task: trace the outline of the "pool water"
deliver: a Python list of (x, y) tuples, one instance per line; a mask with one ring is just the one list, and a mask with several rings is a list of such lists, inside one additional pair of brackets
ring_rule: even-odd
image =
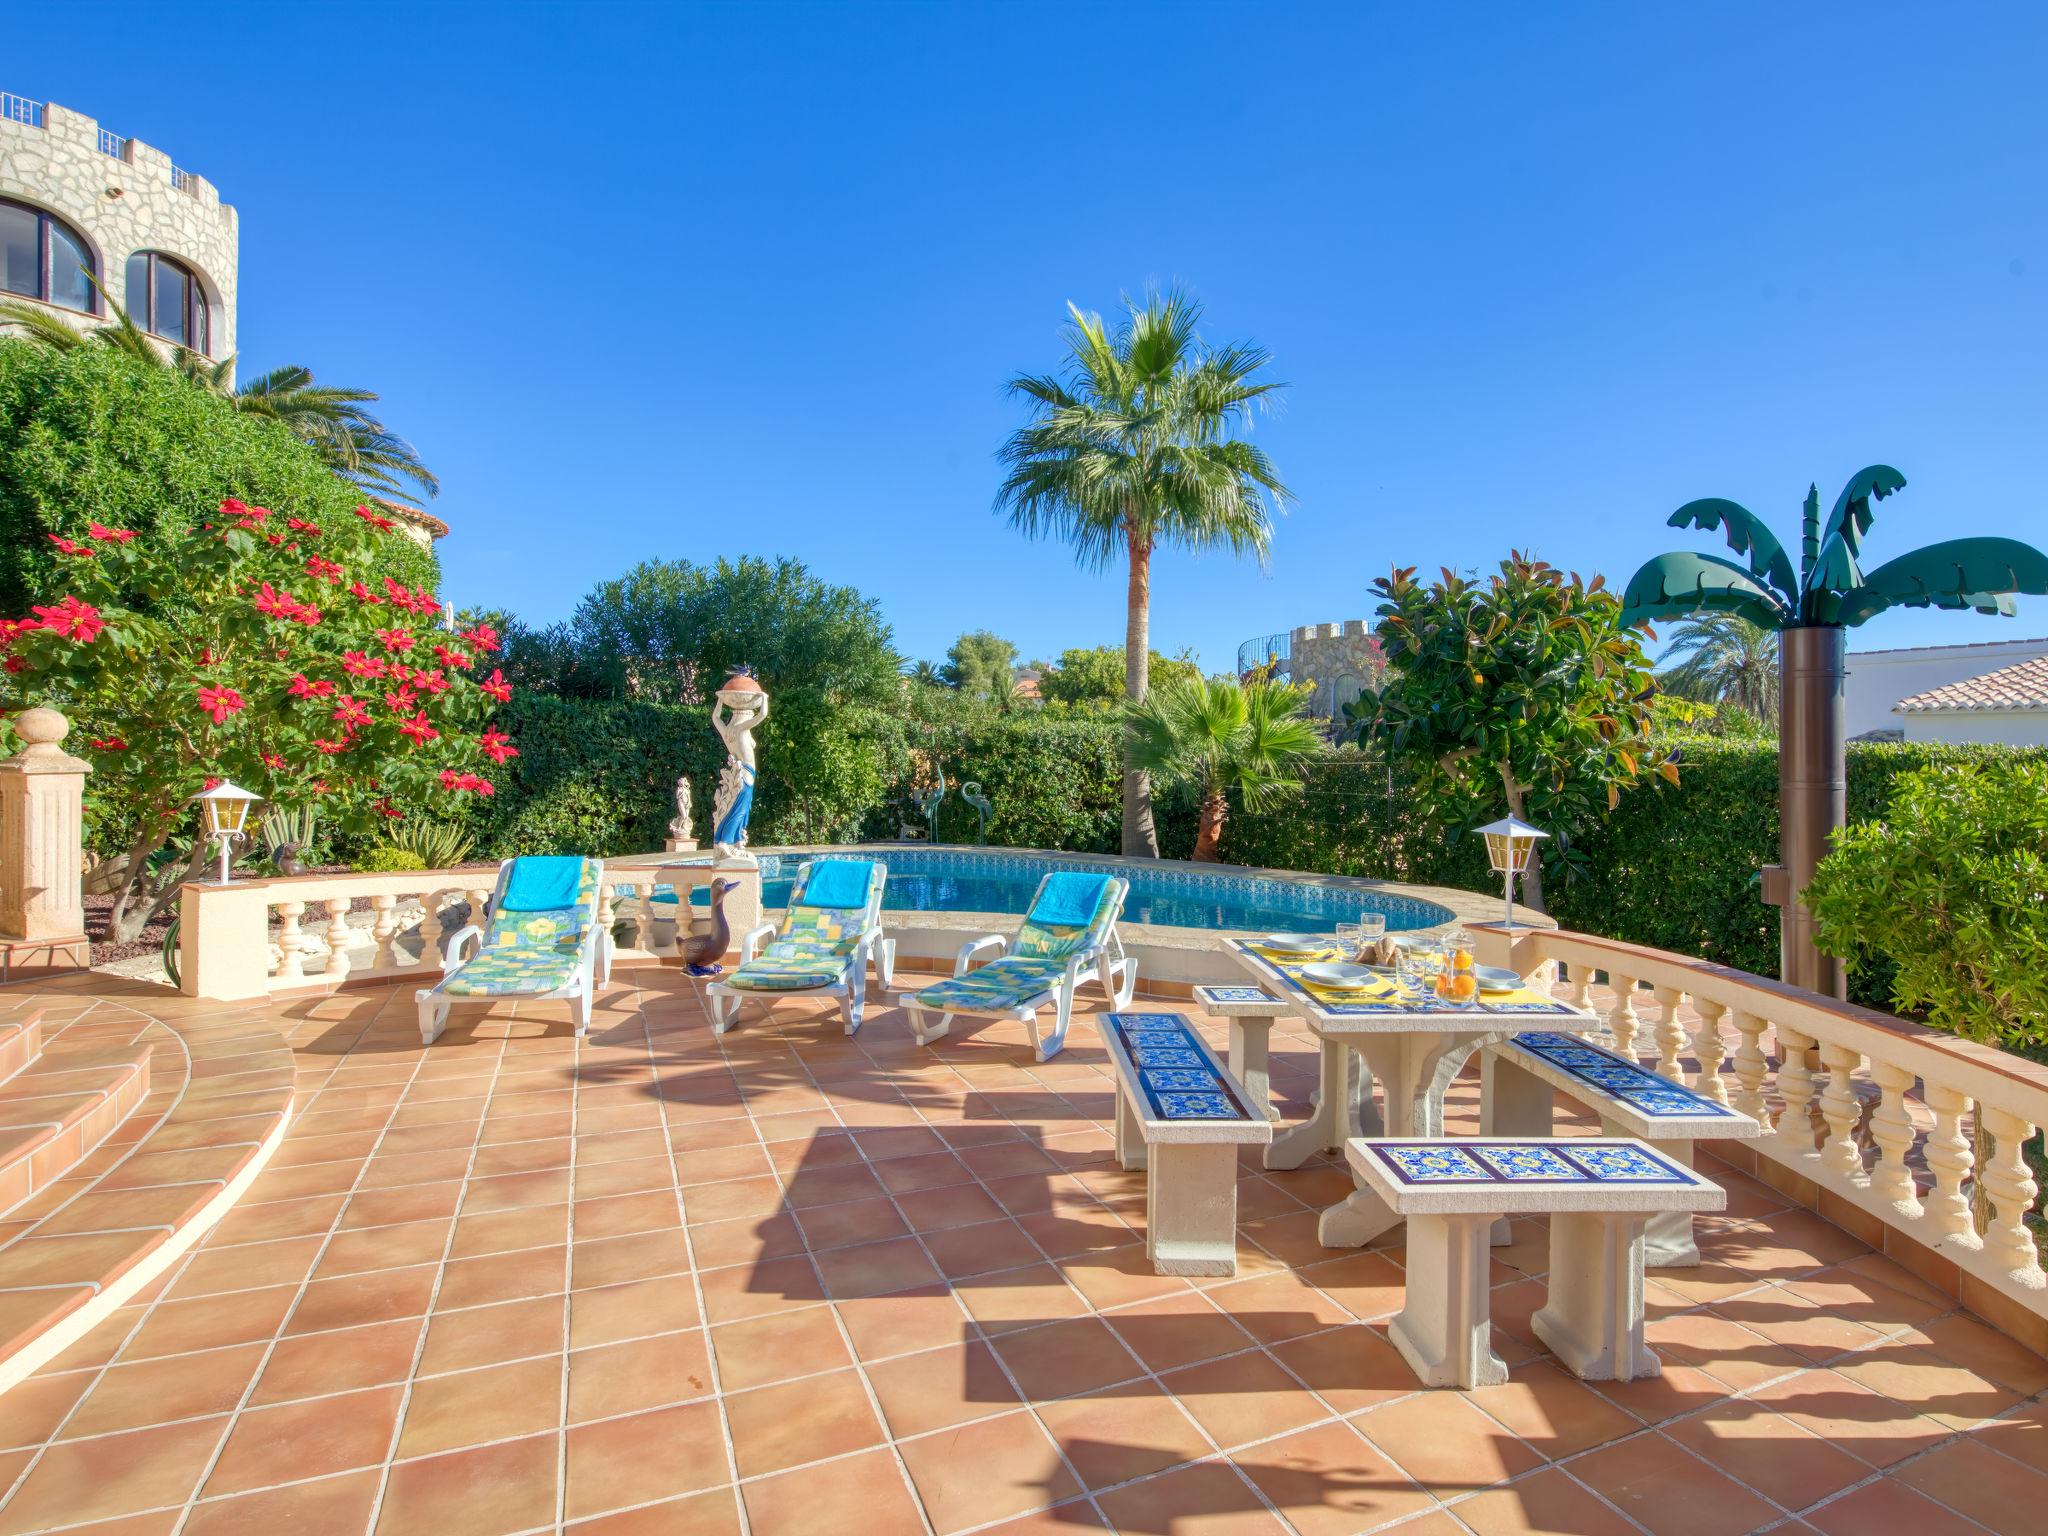
[[(1118, 865), (1113, 871), (1132, 882), (1122, 916), (1128, 922), (1209, 930), (1280, 930), (1326, 932), (1369, 911), (1385, 915), (1389, 931), (1428, 927), (1452, 920), (1453, 914), (1441, 905), (1417, 898), (1227, 872), (1189, 871), (1179, 866), (1151, 868)], [(1024, 914), (1043, 875), (1054, 869), (1102, 870), (1102, 865), (1050, 856), (971, 851), (890, 849), (865, 856), (881, 857), (890, 871), (883, 898), (884, 911), (970, 911)], [(763, 855), (763, 908), (777, 911), (787, 906), (798, 859)], [(705, 906), (709, 895), (701, 886), (691, 892), (693, 905)]]

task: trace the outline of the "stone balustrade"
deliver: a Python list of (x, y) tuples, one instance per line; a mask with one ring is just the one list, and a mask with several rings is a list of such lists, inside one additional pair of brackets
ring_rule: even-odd
[[(181, 888), (180, 989), (190, 996), (233, 1001), (418, 975), (425, 984), (445, 968), (447, 940), (482, 910), (496, 883), (494, 867), (434, 871), (316, 875), (215, 884), (192, 882)], [(686, 870), (660, 869), (655, 855), (642, 862), (606, 863), (598, 918), (607, 926), (628, 920), (633, 931), (623, 950), (672, 954), (675, 935), (660, 930), (678, 909), (654, 902), (656, 884), (685, 887), (717, 877), (740, 880), (742, 889), (728, 898), (728, 919), (735, 940), (760, 913), (759, 877), (756, 871), (698, 865)], [(360, 900), (369, 911), (367, 930), (350, 920)]]
[(1547, 983), (1565, 969), (1567, 995), (1584, 1004), (1598, 971), (1611, 992), (1598, 1035), (1605, 1044), (1758, 1120), (1768, 1129), (1761, 1139), (1714, 1150), (1909, 1266), (2039, 1351), (2048, 1351), (2048, 1283), (2029, 1216), (2039, 1191), (2021, 1148), (2048, 1119), (2048, 1067), (1883, 1013), (1691, 957), (1566, 931), (1525, 929), (1511, 936), (1497, 924), (1477, 927), (1479, 958)]

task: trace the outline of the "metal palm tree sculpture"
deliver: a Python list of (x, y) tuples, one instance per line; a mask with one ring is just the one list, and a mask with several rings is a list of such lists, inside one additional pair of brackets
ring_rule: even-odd
[(1659, 555), (1638, 569), (1624, 593), (1624, 614), (1633, 619), (1654, 620), (1711, 612), (1729, 613), (1780, 633), (1781, 702), (1780, 783), (1781, 864), (1765, 873), (1766, 898), (1784, 909), (1780, 968), (1784, 979), (1818, 992), (1842, 994), (1840, 965), (1814, 948), (1812, 917), (1799, 897), (1846, 816), (1846, 760), (1843, 725), (1846, 631), (1890, 607), (1933, 607), (2012, 615), (2014, 593), (2048, 594), (2048, 556), (2017, 540), (1994, 536), (1949, 540), (1916, 550), (1864, 572), (1861, 542), (1874, 521), (1873, 502), (1905, 487), (1905, 477), (1889, 466), (1875, 465), (1852, 476), (1823, 520), (1815, 487), (1804, 501), (1799, 569), (1763, 521), (1733, 501), (1712, 497), (1687, 503), (1669, 518), (1670, 526), (1721, 530), (1729, 547), (1747, 563), (1682, 550)]

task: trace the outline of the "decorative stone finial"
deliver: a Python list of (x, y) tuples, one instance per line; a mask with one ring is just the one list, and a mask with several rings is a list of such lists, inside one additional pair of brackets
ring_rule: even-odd
[(28, 754), (38, 756), (61, 755), (61, 743), (70, 731), (70, 722), (60, 711), (46, 707), (27, 709), (15, 718), (14, 727)]

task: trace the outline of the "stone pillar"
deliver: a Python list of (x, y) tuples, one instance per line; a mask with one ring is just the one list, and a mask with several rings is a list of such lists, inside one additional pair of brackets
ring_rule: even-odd
[(85, 935), (82, 896), (82, 795), (90, 765), (63, 752), (60, 744), (71, 728), (62, 713), (44, 707), (24, 711), (13, 723), (24, 749), (0, 765), (0, 948), (8, 977), (84, 968), (90, 964), (90, 947)]

